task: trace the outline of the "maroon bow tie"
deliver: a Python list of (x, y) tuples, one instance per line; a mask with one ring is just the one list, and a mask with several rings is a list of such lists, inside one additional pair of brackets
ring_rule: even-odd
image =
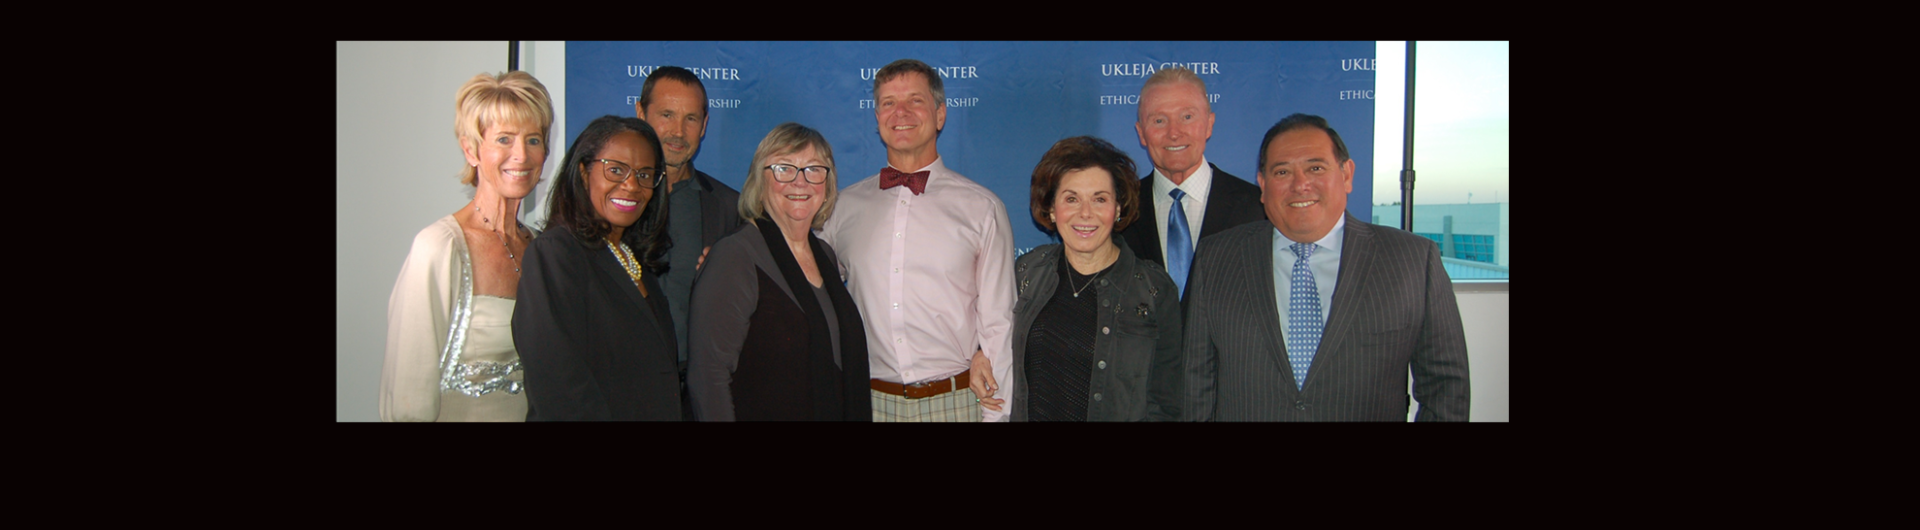
[(929, 176), (929, 171), (921, 171), (913, 173), (903, 173), (890, 166), (882, 169), (880, 173), (880, 189), (889, 189), (904, 184), (916, 195), (924, 193), (926, 184)]

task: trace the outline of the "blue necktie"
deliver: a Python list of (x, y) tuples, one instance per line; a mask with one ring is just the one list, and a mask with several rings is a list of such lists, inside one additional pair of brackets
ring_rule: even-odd
[(1167, 244), (1167, 269), (1183, 295), (1188, 277), (1193, 253), (1191, 234), (1182, 204), (1185, 194), (1183, 190), (1176, 188), (1169, 192), (1173, 199), (1172, 206), (1168, 217)]
[(1298, 258), (1292, 268), (1288, 315), (1289, 323), (1286, 333), (1290, 346), (1287, 350), (1297, 390), (1301, 389), (1324, 329), (1322, 314), (1316, 283), (1307, 261), (1317, 246), (1310, 243), (1295, 243), (1289, 247)]

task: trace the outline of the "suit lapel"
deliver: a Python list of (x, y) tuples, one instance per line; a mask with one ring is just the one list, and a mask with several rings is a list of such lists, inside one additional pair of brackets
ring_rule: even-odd
[[(1277, 347), (1268, 351), (1271, 361), (1287, 382), (1293, 382), (1292, 371), (1286, 349), (1285, 333), (1280, 323), (1279, 307), (1275, 294), (1273, 251), (1273, 231), (1271, 227), (1266, 230), (1254, 230), (1255, 239), (1242, 246), (1254, 254), (1241, 260), (1253, 268), (1251, 275), (1254, 279), (1253, 285), (1260, 308), (1255, 314), (1265, 315), (1262, 325), (1270, 341)], [(1289, 387), (1286, 391), (1290, 396), (1298, 390)]]
[(1374, 256), (1372, 252), (1373, 227), (1356, 219), (1350, 214), (1346, 214), (1345, 231), (1342, 242), (1340, 265), (1326, 325), (1323, 331), (1319, 348), (1309, 369), (1309, 379), (1313, 378), (1313, 373), (1327, 358), (1340, 352), (1360, 309), (1354, 301), (1355, 294), (1370, 273)]
[(702, 208), (701, 216), (702, 224), (702, 247), (708, 247), (726, 234), (721, 233), (724, 226), (724, 220), (723, 215), (737, 215), (733, 208), (720, 206), (718, 194), (714, 193), (713, 187), (708, 184), (709, 176), (696, 171), (695, 175), (691, 180), (696, 183), (696, 190), (699, 194), (699, 202)]
[(1237, 178), (1223, 172), (1217, 166), (1210, 164), (1210, 168), (1213, 173), (1213, 180), (1209, 188), (1207, 203), (1200, 229), (1200, 237), (1204, 238), (1229, 228), (1227, 216), (1245, 207), (1240, 201), (1240, 197), (1226, 191), (1222, 181)]

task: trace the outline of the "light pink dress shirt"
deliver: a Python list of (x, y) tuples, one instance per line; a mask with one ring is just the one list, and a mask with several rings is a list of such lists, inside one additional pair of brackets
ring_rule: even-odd
[(861, 310), (866, 327), (871, 377), (891, 382), (912, 383), (951, 377), (967, 369), (977, 346), (991, 362), (998, 389), (994, 396), (1007, 401), (999, 412), (982, 408), (984, 422), (1003, 421), (1012, 404), (1011, 321), (1014, 298), (1012, 234), (1004, 204), (992, 191), (952, 171), (938, 159), (924, 169), (931, 172), (924, 193), (916, 197), (906, 185), (882, 190), (877, 174), (841, 190), (834, 213), (822, 229), (821, 238), (836, 250), (851, 294)]

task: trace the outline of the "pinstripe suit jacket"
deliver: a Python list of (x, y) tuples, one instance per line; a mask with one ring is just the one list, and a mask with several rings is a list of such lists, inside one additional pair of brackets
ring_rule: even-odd
[(1398, 229), (1365, 223), (1347, 215), (1337, 282), (1323, 335), (1302, 389), (1297, 390), (1289, 365), (1275, 297), (1272, 253), (1275, 228), (1271, 223), (1248, 223), (1203, 240), (1197, 250), (1185, 302), (1186, 419), (1198, 421), (1404, 421), (1408, 410), (1407, 376), (1414, 377), (1414, 396), (1421, 404), (1416, 421), (1467, 421), (1469, 406), (1468, 357), (1455, 296), (1434, 242)]

